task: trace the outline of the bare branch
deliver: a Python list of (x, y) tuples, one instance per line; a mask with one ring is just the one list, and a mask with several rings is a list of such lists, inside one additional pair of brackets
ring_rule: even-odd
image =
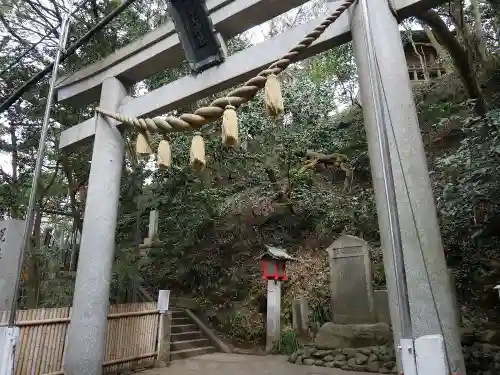
[[(38, 8), (35, 4), (33, 4), (31, 0), (25, 0), (35, 12), (37, 14), (52, 28), (55, 26), (52, 24)], [(58, 31), (54, 29), (53, 34), (57, 37), (55, 38), (59, 38), (60, 37)]]
[(5, 18), (1, 12), (0, 13), (0, 21), (9, 33), (15, 38), (23, 45), (31, 45), (27, 41), (16, 33), (14, 29), (10, 27), (9, 23)]

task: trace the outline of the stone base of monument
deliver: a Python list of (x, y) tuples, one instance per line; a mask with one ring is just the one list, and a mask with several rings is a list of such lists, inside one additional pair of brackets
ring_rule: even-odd
[(341, 325), (328, 322), (321, 327), (316, 336), (314, 344), (310, 344), (290, 355), (289, 362), (305, 365), (311, 365), (343, 369), (349, 371), (360, 371), (376, 373), (397, 373), (395, 352), (392, 343), (392, 333), (390, 328), (386, 323), (368, 324), (357, 324)]
[[(295, 352), (289, 356), (289, 362), (298, 364), (338, 368), (350, 371), (367, 372), (383, 374), (388, 373), (397, 373), (395, 353), (390, 329), (388, 325), (383, 323), (342, 325), (331, 323), (326, 323), (320, 328), (314, 342)], [(468, 375), (492, 375), (500, 374), (500, 330), (488, 329), (476, 331), (472, 329), (462, 329), (461, 340)]]
[(367, 372), (383, 374), (397, 374), (395, 353), (393, 347), (389, 345), (362, 348), (324, 349), (319, 349), (315, 346), (308, 346), (295, 352), (289, 356), (289, 362), (305, 365), (310, 365), (334, 368), (339, 368), (343, 370), (350, 371)]
[(384, 345), (392, 343), (392, 332), (390, 327), (386, 323), (364, 324), (337, 324), (330, 322), (326, 322), (319, 330), (316, 336), (315, 341), (316, 346), (320, 349), (356, 348)]

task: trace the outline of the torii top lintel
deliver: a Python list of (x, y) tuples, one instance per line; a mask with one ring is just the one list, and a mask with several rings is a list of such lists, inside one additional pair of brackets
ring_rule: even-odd
[[(196, 76), (190, 75), (186, 76), (146, 94), (136, 98), (128, 98), (121, 105), (118, 112), (125, 115), (135, 117), (159, 115), (175, 108), (229, 88), (240, 83), (249, 78), (263, 68), (278, 59), (308, 32), (314, 28), (321, 18), (296, 27), (261, 43), (229, 56), (222, 65), (207, 70)], [(346, 42), (350, 39), (350, 16), (347, 11), (314, 43), (300, 57), (306, 58)], [(117, 69), (122, 68), (125, 63), (132, 64), (136, 58), (143, 56), (136, 51), (135, 55), (94, 75), (88, 74), (71, 84), (60, 85), (58, 89), (59, 98), (73, 91), (74, 99), (79, 98), (84, 91), (80, 90), (82, 85), (87, 87), (87, 96), (92, 84), (98, 95), (100, 86), (105, 78), (112, 76), (122, 77), (122, 75), (112, 73)], [(95, 132), (94, 119), (89, 119), (62, 132), (60, 137), (59, 148), (73, 147), (81, 143), (92, 139)], [(441, 4), (443, 0), (389, 0), (401, 19), (410, 16), (420, 9), (428, 9)], [(256, 7), (264, 3), (279, 3), (283, 1), (259, 0), (225, 0), (231, 4), (243, 2), (252, 2)], [(168, 38), (151, 45), (148, 49), (165, 51), (165, 42), (172, 38)], [(154, 60), (154, 55), (152, 60), (142, 57), (144, 66), (149, 66)], [(176, 45), (182, 55), (182, 51), (177, 36), (175, 35)], [(304, 3), (304, 0), (287, 0), (291, 3)], [(144, 36), (151, 39), (151, 35), (161, 29), (158, 29)], [(99, 95), (85, 98), (91, 100), (97, 99)], [(212, 16), (213, 21), (217, 28), (216, 16)], [(85, 70), (75, 73), (82, 75)], [(120, 53), (121, 49), (111, 56)], [(165, 69), (164, 61), (161, 69)], [(266, 11), (266, 16), (270, 13)]]

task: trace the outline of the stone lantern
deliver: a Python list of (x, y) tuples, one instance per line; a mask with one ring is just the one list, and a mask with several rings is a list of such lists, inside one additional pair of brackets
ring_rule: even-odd
[(285, 250), (275, 247), (265, 245), (267, 250), (256, 258), (262, 260), (263, 278), (267, 280), (283, 281), (287, 280), (286, 271), (286, 262), (291, 261), (295, 261), (296, 259), (287, 254)]
[(286, 262), (298, 260), (287, 254), (286, 250), (266, 245), (266, 251), (254, 259), (259, 259), (262, 261), (263, 273), (263, 278), (267, 280), (267, 303), (266, 326), (266, 352), (270, 352), (275, 344), (280, 338), (280, 316), (281, 294), (281, 282), (287, 279), (286, 274)]

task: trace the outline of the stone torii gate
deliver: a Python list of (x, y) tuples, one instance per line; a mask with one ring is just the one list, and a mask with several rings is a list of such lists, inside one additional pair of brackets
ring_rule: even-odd
[[(368, 145), (376, 196), (380, 230), (382, 240), (395, 342), (398, 346), (402, 328), (399, 317), (396, 278), (393, 270), (393, 256), (390, 248), (389, 223), (386, 217), (387, 207), (383, 185), (382, 156), (379, 151), (376, 128), (377, 120), (376, 100), (381, 96), (374, 88), (375, 81), (384, 86), (384, 107), (394, 125), (394, 134), (389, 134), (390, 158), (393, 167), (413, 329), (415, 337), (443, 332), (450, 365), (462, 375), (465, 371), (437, 217), (425, 156), (397, 21), (390, 8), (388, 0), (359, 0), (325, 31), (323, 35), (300, 55), (301, 60), (346, 42), (353, 38)], [(60, 80), (57, 89), (59, 102), (87, 105), (99, 96), (101, 109), (133, 117), (158, 115), (182, 105), (221, 91), (247, 79), (282, 56), (323, 20), (311, 21), (238, 53), (229, 56), (224, 63), (194, 76), (189, 75), (137, 98), (128, 97), (128, 87), (155, 73), (177, 66), (182, 59), (182, 50), (172, 24), (168, 23), (99, 62)], [(104, 358), (110, 281), (115, 244), (115, 235), (124, 149), (123, 140), (117, 128), (122, 124), (105, 116), (97, 116), (62, 132), (59, 147), (66, 150), (93, 139), (94, 144), (70, 326), (67, 337), (64, 368), (65, 375), (101, 375)], [(216, 29), (224, 38), (229, 38), (307, 1), (303, 0), (208, 0), (207, 5)], [(400, 19), (410, 16), (416, 11), (438, 5), (440, 0), (390, 0)], [(367, 50), (371, 42), (380, 66), (374, 67)], [(329, 6), (334, 9), (343, 2), (339, 1)], [(363, 22), (369, 13), (369, 26)], [(423, 256), (417, 249), (420, 240)], [(428, 286), (427, 271), (432, 289)], [(360, 5), (366, 1), (366, 8)]]

